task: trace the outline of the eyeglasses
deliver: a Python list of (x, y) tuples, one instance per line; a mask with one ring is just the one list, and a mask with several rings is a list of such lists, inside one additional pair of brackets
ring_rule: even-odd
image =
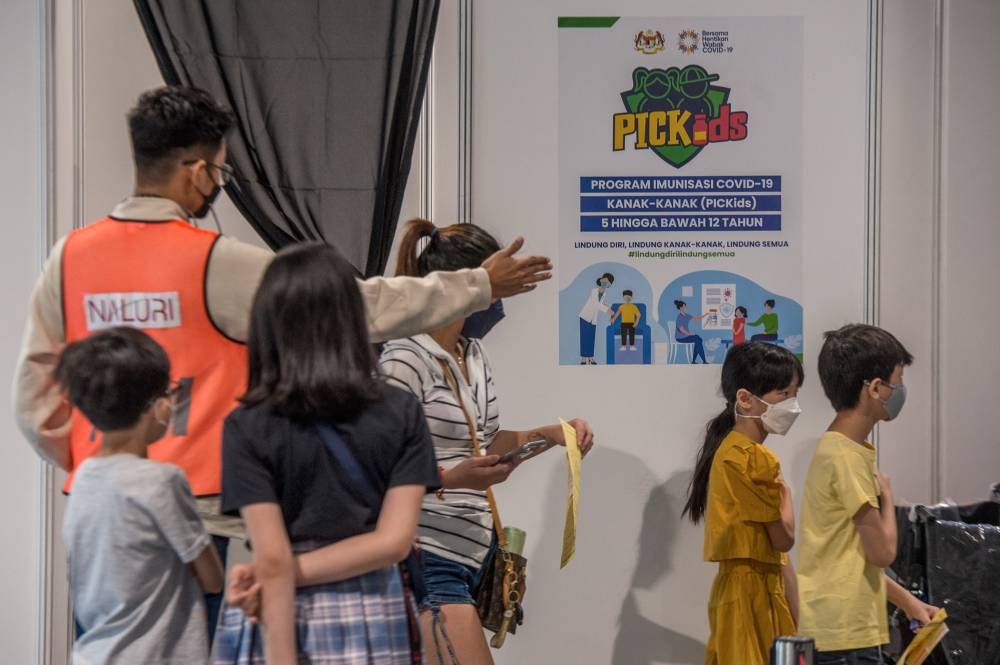
[(189, 165), (204, 161), (207, 166), (213, 167), (219, 171), (220, 178), (219, 185), (226, 186), (234, 176), (234, 169), (230, 166), (226, 164), (219, 164), (205, 160), (184, 160), (181, 165)]
[(172, 380), (167, 388), (162, 395), (162, 397), (166, 397), (171, 399), (175, 399), (181, 392), (183, 388), (181, 382)]
[(171, 403), (175, 411), (182, 411), (190, 404), (191, 396), (191, 384), (190, 380), (182, 381), (174, 381), (170, 383), (168, 387), (161, 396), (167, 398)]

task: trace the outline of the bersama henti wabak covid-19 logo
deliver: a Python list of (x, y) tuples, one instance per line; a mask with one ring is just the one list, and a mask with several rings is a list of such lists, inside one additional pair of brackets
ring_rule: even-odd
[(621, 93), (621, 98), (628, 112), (613, 114), (613, 151), (630, 149), (650, 151), (675, 168), (680, 168), (692, 160), (706, 147), (712, 144), (746, 140), (748, 134), (749, 114), (745, 111), (733, 111), (728, 102), (730, 89), (716, 84), (720, 77), (716, 74), (711, 74), (702, 66), (691, 64), (682, 68), (650, 69), (638, 66), (632, 73), (632, 88)]

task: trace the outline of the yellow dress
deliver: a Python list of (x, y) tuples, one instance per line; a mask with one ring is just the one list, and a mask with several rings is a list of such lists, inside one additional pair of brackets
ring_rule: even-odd
[(719, 561), (719, 570), (712, 586), (709, 604), (710, 636), (706, 651), (705, 665), (767, 665), (771, 646), (777, 636), (795, 634), (796, 630), (786, 596), (781, 567), (787, 560), (786, 556), (773, 548), (764, 523), (780, 519), (780, 463), (772, 451), (739, 433), (731, 432), (722, 442), (714, 457), (711, 469), (706, 509), (704, 555), (705, 561)]

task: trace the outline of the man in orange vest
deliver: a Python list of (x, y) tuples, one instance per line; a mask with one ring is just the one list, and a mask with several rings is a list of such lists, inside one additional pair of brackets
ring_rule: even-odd
[[(184, 87), (164, 87), (144, 93), (127, 116), (136, 171), (135, 193), (115, 207), (109, 216), (63, 237), (55, 246), (34, 289), (15, 378), (15, 412), (20, 427), (40, 456), (71, 473), (63, 490), (70, 492), (74, 470), (100, 446), (95, 430), (81, 413), (71, 410), (53, 380), (52, 369), (62, 347), (95, 331), (121, 325), (141, 328), (167, 349), (177, 384), (177, 405), (170, 433), (148, 450), (151, 458), (179, 465), (187, 476), (208, 529), (223, 551), (226, 537), (243, 535), (239, 520), (219, 515), (222, 422), (245, 388), (247, 373), (245, 343), (253, 295), (272, 252), (193, 226), (188, 220), (205, 216), (232, 172), (226, 164), (225, 136), (233, 124), (233, 115), (202, 91)], [(493, 299), (525, 293), (550, 276), (551, 265), (546, 257), (513, 257), (523, 242), (520, 238), (475, 270), (435, 273), (423, 279), (378, 277), (358, 282), (366, 304), (370, 332), (374, 341), (413, 335), (487, 308)]]

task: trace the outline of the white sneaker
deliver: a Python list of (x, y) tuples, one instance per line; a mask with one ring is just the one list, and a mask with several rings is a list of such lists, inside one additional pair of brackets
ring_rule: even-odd
[(629, 349), (630, 351), (634, 351), (636, 350), (635, 346), (631, 346), (630, 344)]
[(619, 351), (625, 351), (626, 349), (626, 347), (624, 345), (619, 348)]

